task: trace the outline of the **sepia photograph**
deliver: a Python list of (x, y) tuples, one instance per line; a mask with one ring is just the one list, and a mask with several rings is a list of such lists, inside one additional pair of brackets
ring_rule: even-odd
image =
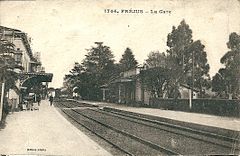
[(240, 155), (240, 0), (114, 0), (0, 0), (0, 156), (129, 156), (190, 155)]

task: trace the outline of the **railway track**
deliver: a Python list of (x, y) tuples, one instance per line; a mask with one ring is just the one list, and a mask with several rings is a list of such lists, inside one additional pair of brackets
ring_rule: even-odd
[(82, 113), (78, 112), (78, 110), (72, 109), (74, 110), (68, 109), (68, 108), (72, 106), (77, 106), (73, 104), (64, 104), (62, 103), (57, 105), (63, 105), (65, 109), (61, 110), (69, 117), (82, 126), (86, 128), (98, 136), (106, 141), (125, 154), (130, 155), (180, 155), (180, 153), (175, 152), (143, 139), (132, 134), (128, 133), (123, 130), (120, 130), (106, 123), (104, 123), (93, 118), (91, 116), (85, 115)]
[(80, 102), (82, 103), (79, 102), (71, 101), (64, 99), (66, 100), (63, 99), (55, 101), (56, 105), (57, 103), (57, 108), (59, 103), (64, 104), (63, 106), (67, 108), (80, 107), (97, 107), (99, 106), (88, 104), (89, 103)]
[[(220, 146), (225, 147), (232, 148), (233, 143), (236, 144), (240, 145), (239, 139), (240, 135), (233, 137), (223, 135), (201, 130), (191, 128), (187, 127), (179, 126), (181, 125), (176, 125), (169, 123), (159, 121), (146, 118), (138, 116), (137, 114), (135, 115), (129, 114), (126, 112), (121, 112), (107, 109), (103, 109), (106, 111), (100, 113), (108, 112), (116, 115), (120, 117), (120, 118), (131, 119), (136, 120), (137, 123), (139, 121), (146, 122), (142, 124), (146, 124), (150, 126), (154, 126), (154, 125), (160, 129), (175, 133), (179, 133), (186, 136), (196, 138), (194, 139), (204, 140), (207, 142), (209, 142), (217, 144)], [(194, 135), (195, 136), (191, 136), (190, 134), (184, 134), (187, 133), (193, 133)], [(170, 130), (173, 129), (177, 129), (180, 131), (176, 132), (174, 131), (176, 130)], [(239, 150), (239, 146), (238, 145), (237, 150)], [(222, 142), (216, 142), (220, 140)]]
[[(170, 124), (160, 122), (124, 113), (118, 112), (105, 111), (97, 109), (79, 109), (69, 110), (63, 108), (83, 107), (89, 106), (82, 103), (65, 102), (60, 104), (64, 110), (62, 111), (68, 115), (71, 114), (71, 118), (73, 118), (82, 124), (85, 123), (85, 127), (87, 125), (86, 122), (94, 124), (98, 123), (102, 126), (105, 126), (105, 129), (112, 129), (111, 133), (116, 133), (121, 134), (121, 138), (126, 138), (123, 140), (130, 140), (127, 143), (136, 141), (142, 143), (141, 146), (138, 143), (137, 150), (133, 150), (134, 147), (130, 147), (133, 149), (127, 149), (127, 151), (132, 150), (134, 152), (125, 153), (129, 155), (150, 155), (148, 154), (156, 155), (160, 155), (165, 154), (169, 155), (190, 154), (239, 154), (239, 140), (235, 138), (231, 138), (224, 136), (213, 134), (207, 132)], [(108, 142), (112, 142), (113, 146), (119, 146), (119, 148), (125, 150), (126, 147), (114, 142), (116, 140), (108, 140)], [(99, 134), (103, 138), (107, 138), (103, 134)], [(92, 128), (92, 131), (97, 132), (96, 128)], [(149, 149), (142, 151), (139, 149)], [(147, 151), (149, 153), (143, 153)]]

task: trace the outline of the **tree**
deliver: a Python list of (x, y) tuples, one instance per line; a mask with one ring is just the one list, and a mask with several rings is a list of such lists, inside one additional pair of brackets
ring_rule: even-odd
[(167, 51), (167, 57), (168, 67), (170, 68), (171, 72), (171, 80), (170, 78), (167, 82), (168, 93), (171, 90), (175, 90), (172, 88), (177, 88), (177, 85), (178, 87), (180, 83), (186, 83), (186, 73), (190, 71), (186, 69), (190, 66), (186, 66), (190, 58), (190, 54), (188, 52), (187, 54), (187, 50), (192, 43), (193, 42), (192, 37), (192, 31), (183, 19), (180, 24), (177, 28), (174, 26), (172, 28), (172, 32), (168, 34), (167, 39), (167, 45), (169, 48)]
[(168, 34), (167, 39), (167, 46), (169, 47), (169, 51), (168, 49), (167, 52), (170, 56), (174, 57), (175, 60), (177, 64), (183, 66), (185, 63), (185, 54), (187, 57), (187, 53), (188, 54), (186, 50), (192, 43), (193, 42), (192, 37), (192, 30), (188, 27), (190, 26), (186, 24), (185, 20), (182, 20), (180, 24), (177, 28), (174, 26), (173, 25), (172, 32)]
[(169, 73), (170, 75), (169, 69), (165, 68), (167, 67), (167, 63), (166, 56), (164, 53), (159, 53), (158, 51), (156, 52), (150, 52), (147, 59), (145, 60), (145, 64), (148, 69), (147, 70), (143, 70), (140, 75), (141, 80), (144, 85), (145, 89), (146, 89), (152, 93), (150, 94), (154, 97), (158, 97), (162, 98), (163, 96), (163, 94), (166, 88), (165, 87), (165, 83), (169, 77)]
[(113, 77), (115, 77), (117, 73), (116, 67), (114, 64), (114, 57), (112, 53), (112, 52), (108, 46), (104, 46), (102, 42), (95, 42), (96, 46), (89, 49), (86, 51), (88, 52), (85, 58), (81, 64), (77, 63), (76, 62), (73, 68), (68, 75), (65, 75), (65, 80), (69, 87), (67, 88), (72, 88), (76, 87), (80, 88), (77, 90), (79, 91), (81, 96), (85, 99), (97, 100), (101, 99), (102, 94), (101, 91), (101, 86), (110, 82)]
[(136, 68), (136, 67), (138, 63), (135, 58), (133, 54), (131, 49), (130, 48), (126, 48), (126, 49), (123, 55), (122, 56), (122, 57), (119, 62), (120, 62), (121, 71), (126, 71), (131, 69)]
[(240, 58), (239, 60), (240, 54), (240, 34), (239, 36), (238, 34), (234, 32), (230, 34), (228, 44), (227, 42), (227, 47), (231, 50), (229, 51), (221, 58), (220, 62), (226, 66), (226, 68), (230, 69), (231, 70), (237, 69), (238, 66), (239, 68), (240, 62)]
[[(190, 85), (193, 83), (194, 85), (194, 87), (198, 88), (200, 91), (200, 97), (203, 96), (203, 87), (208, 88), (210, 88), (211, 87), (210, 82), (210, 77), (209, 73), (210, 67), (208, 63), (207, 56), (207, 54), (204, 49), (205, 47), (201, 42), (200, 40), (196, 40), (198, 41), (194, 41), (187, 50), (191, 56), (192, 57), (190, 63), (186, 63), (185, 70), (186, 71), (184, 72), (193, 70), (192, 72), (193, 76), (187, 76), (187, 84)], [(193, 81), (195, 82), (192, 82)]]
[[(84, 71), (83, 67), (77, 62), (75, 62), (73, 69), (70, 70), (68, 75), (67, 73), (64, 78), (64, 81), (66, 85), (65, 87), (67, 88), (68, 93), (71, 93), (72, 92), (74, 87), (80, 87), (82, 82), (80, 79), (81, 75)], [(80, 93), (80, 91), (77, 92)]]
[[(0, 75), (1, 89), (2, 87), (4, 88), (4, 92), (2, 93), (1, 91), (1, 103), (3, 99), (4, 107), (3, 105), (3, 109), (7, 114), (7, 103), (4, 99), (5, 96), (6, 98), (6, 91), (10, 90), (8, 89), (13, 89), (15, 86), (15, 82), (17, 79), (17, 74), (12, 70), (17, 67), (13, 55), (14, 57), (14, 45), (6, 40), (0, 40)], [(3, 111), (2, 110), (2, 108), (0, 108), (0, 111)], [(2, 115), (2, 112), (1, 112), (1, 115)], [(1, 116), (0, 117), (3, 117)]]
[(108, 78), (112, 76), (114, 73), (114, 57), (111, 50), (110, 51), (110, 47), (106, 46), (105, 45), (104, 47), (102, 42), (96, 42), (94, 43), (98, 46), (97, 47), (93, 47), (90, 49), (88, 49), (88, 54), (87, 54), (85, 59), (84, 59), (82, 64), (85, 70), (90, 73), (95, 74), (95, 75), (98, 79), (100, 84), (108, 82)]
[(166, 57), (165, 53), (163, 53), (165, 52), (161, 53), (157, 51), (158, 52), (152, 52), (149, 54), (147, 59), (145, 60), (147, 65), (149, 66), (147, 67), (163, 67), (165, 68), (167, 66)]
[(225, 91), (225, 81), (221, 74), (220, 73), (216, 73), (214, 77), (213, 75), (212, 84), (212, 91), (220, 93)]
[(228, 91), (235, 96), (239, 95), (240, 93), (240, 55), (240, 35), (238, 35), (238, 34), (234, 32), (230, 34), (228, 44), (227, 42), (227, 47), (230, 49), (220, 60), (226, 67), (227, 72), (229, 73), (228, 78), (230, 81), (227, 85)]
[[(174, 25), (170, 34), (168, 34), (167, 41), (167, 45), (169, 48), (167, 51), (167, 59), (168, 65), (171, 70), (172, 74), (171, 78), (168, 82), (168, 85), (173, 87), (182, 83), (190, 85), (193, 87), (199, 88), (201, 91), (203, 87), (209, 87), (209, 83), (210, 77), (208, 73), (210, 68), (209, 64), (207, 62), (207, 54), (204, 50), (205, 46), (202, 44), (200, 40), (194, 41), (193, 42), (192, 35), (192, 31), (183, 19), (177, 29)], [(193, 73), (191, 74), (188, 73)]]
[(218, 74), (217, 72), (215, 76), (213, 76), (212, 83), (212, 91), (214, 91), (218, 93), (218, 96), (225, 98), (228, 96), (228, 87), (227, 87), (230, 82), (230, 77), (232, 76), (228, 74), (230, 74), (225, 68), (221, 68), (220, 70), (219, 68)]
[[(225, 94), (233, 94), (233, 95), (236, 99), (237, 97), (240, 93), (240, 85), (239, 87), (240, 79), (240, 35), (234, 32), (229, 35), (229, 40), (227, 43), (227, 47), (231, 50), (227, 52), (226, 52), (224, 56), (220, 59), (220, 62), (225, 65), (225, 68), (220, 69), (213, 78), (213, 82), (212, 83), (213, 87), (213, 91), (215, 91), (219, 93), (220, 94), (221, 92), (225, 92)], [(219, 84), (215, 83), (220, 80), (225, 83)]]
[(164, 85), (167, 80), (168, 80), (170, 75), (168, 74), (170, 73), (168, 69), (160, 67), (153, 67), (155, 68), (150, 68), (147, 70), (145, 70), (141, 71), (140, 75), (141, 81), (144, 86), (146, 90), (150, 91), (152, 97), (158, 97), (162, 98), (165, 90), (166, 89)]

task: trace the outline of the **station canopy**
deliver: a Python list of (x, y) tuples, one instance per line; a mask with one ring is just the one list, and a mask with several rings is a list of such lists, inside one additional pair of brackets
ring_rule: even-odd
[(22, 83), (21, 87), (24, 88), (30, 88), (35, 85), (39, 84), (43, 82), (51, 82), (52, 80), (53, 74), (51, 73), (27, 73), (24, 75), (28, 75), (29, 77), (25, 79)]

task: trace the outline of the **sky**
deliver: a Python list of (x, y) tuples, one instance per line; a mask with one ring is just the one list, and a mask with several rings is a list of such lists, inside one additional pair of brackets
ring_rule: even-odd
[[(230, 32), (236, 32), (240, 34), (240, 0), (203, 0), (199, 1), (191, 0), (140, 0), (136, 1), (130, 0), (70, 0), (66, 1), (60, 0), (48, 0), (42, 1), (38, 0), (22, 1), (12, 1), (0, 1), (0, 25), (21, 30), (27, 33), (32, 39), (31, 45), (34, 52), (41, 52), (41, 60), (46, 72), (54, 74), (53, 80), (50, 86), (55, 87), (61, 87), (63, 82), (63, 78), (72, 68), (75, 62), (80, 62), (84, 59), (88, 49), (94, 46), (94, 42), (104, 42), (105, 45), (110, 47), (115, 57), (117, 63), (127, 47), (131, 48), (137, 61), (141, 64), (147, 59), (148, 54), (152, 51), (164, 52), (167, 48), (166, 44), (167, 36), (171, 31), (173, 26), (178, 26), (184, 18), (192, 30), (194, 40), (200, 40), (204, 44), (210, 66), (210, 76), (214, 76), (218, 69), (222, 67), (220, 59), (228, 50), (226, 45)], [(120, 11), (129, 9), (138, 10), (143, 10), (143, 13), (123, 13)], [(110, 9), (118, 11), (120, 13), (106, 13), (104, 9)], [(151, 9), (157, 11), (157, 14), (151, 13)], [(160, 9), (167, 12), (161, 13)]]

